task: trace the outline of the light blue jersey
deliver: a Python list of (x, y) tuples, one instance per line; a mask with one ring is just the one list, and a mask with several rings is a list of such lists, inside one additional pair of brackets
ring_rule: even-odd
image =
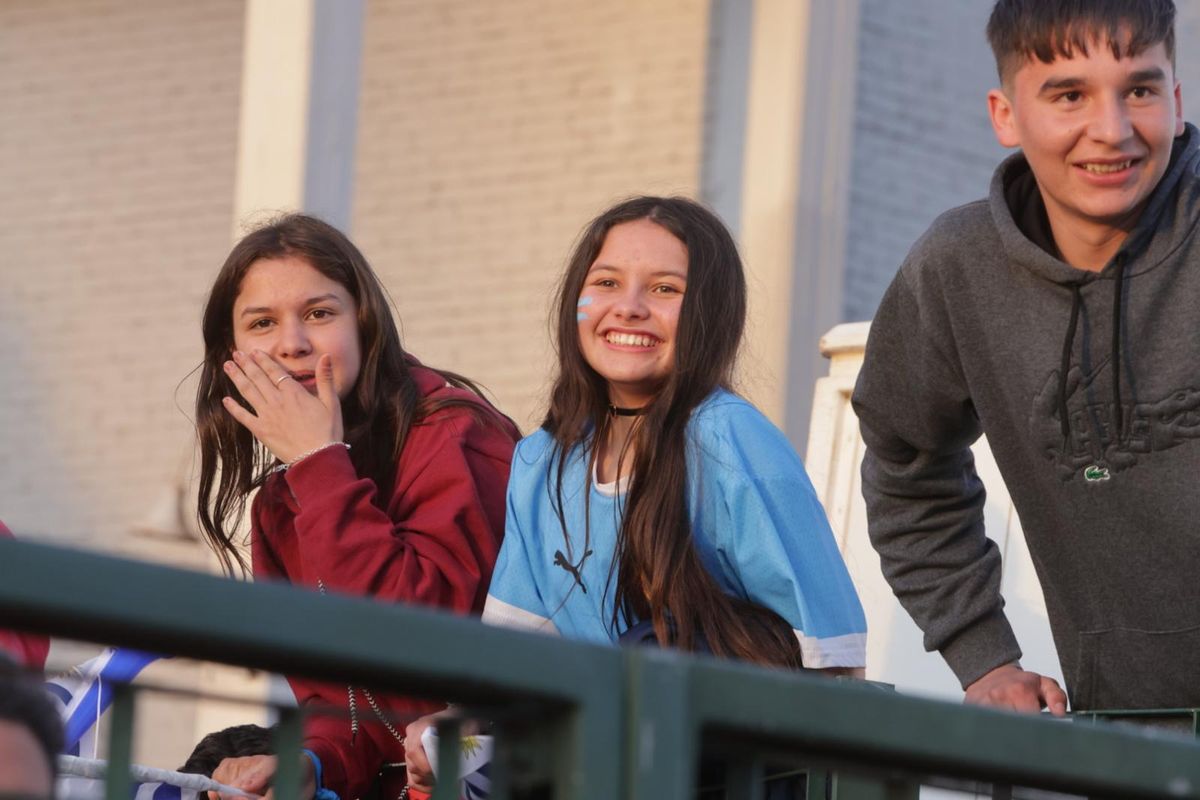
[[(701, 561), (724, 591), (771, 609), (790, 623), (798, 638), (805, 668), (865, 666), (866, 625), (862, 609), (822, 508), (800, 460), (781, 432), (747, 401), (720, 389), (698, 406), (688, 427), (688, 501), (694, 539)], [(486, 622), (562, 634), (568, 638), (613, 643), (625, 629), (611, 626), (616, 574), (612, 566), (621, 505), (621, 494), (599, 490), (587, 474), (588, 452), (578, 447), (569, 454), (563, 485), (563, 512), (571, 542), (568, 548), (555, 507), (557, 465), (551, 465), (553, 439), (541, 429), (518, 443), (508, 484), (506, 530), (483, 616)], [(585, 551), (585, 492), (589, 492), (590, 534)]]

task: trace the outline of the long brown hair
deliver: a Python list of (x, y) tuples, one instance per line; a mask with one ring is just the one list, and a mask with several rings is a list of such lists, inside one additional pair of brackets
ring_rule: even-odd
[(686, 245), (689, 271), (676, 333), (673, 370), (630, 434), (634, 449), (631, 481), (623, 499), (613, 568), (616, 572), (615, 599), (611, 624), (615, 630), (635, 620), (651, 619), (659, 642), (692, 651), (702, 637), (714, 654), (765, 664), (800, 668), (799, 644), (789, 624), (771, 610), (724, 593), (702, 564), (694, 545), (686, 493), (688, 482), (688, 424), (694, 410), (717, 388), (729, 389), (746, 317), (746, 288), (742, 264), (731, 234), (714, 214), (688, 198), (636, 197), (614, 206), (589, 223), (573, 251), (557, 297), (557, 340), (558, 372), (543, 427), (556, 441), (551, 465), (555, 507), (566, 538), (563, 508), (564, 475), (569, 452), (580, 446), (590, 449), (589, 475), (609, 426), (607, 382), (587, 364), (581, 352), (576, 307), (588, 272), (612, 226), (644, 218), (662, 227)]
[[(355, 301), (362, 362), (353, 391), (341, 402), (346, 440), (358, 475), (371, 478), (379, 489), (375, 499), (382, 504), (395, 476), (396, 466), (411, 427), (433, 412), (454, 404), (475, 410), (488, 409), (481, 417), (499, 423), (506, 419), (485, 400), (479, 403), (453, 398), (424, 401), (410, 372), (386, 293), (360, 250), (341, 231), (313, 216), (289, 213), (247, 234), (234, 246), (216, 278), (204, 311), (202, 325), (205, 350), (196, 402), (196, 421), (201, 457), (198, 510), (199, 526), (228, 573), (233, 574), (235, 565), (246, 575), (249, 566), (233, 541), (234, 527), (244, 511), (247, 494), (263, 483), (275, 462), (269, 452), (221, 406), (223, 396), (240, 397), (221, 367), (233, 350), (233, 307), (246, 272), (258, 260), (297, 257), (347, 289)], [(474, 382), (448, 371), (436, 370), (450, 385), (484, 396)]]

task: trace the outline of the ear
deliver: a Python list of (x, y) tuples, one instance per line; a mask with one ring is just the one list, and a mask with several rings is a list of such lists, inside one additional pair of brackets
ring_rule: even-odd
[(1002, 89), (991, 89), (987, 97), (990, 117), (995, 135), (998, 141), (1002, 146), (1010, 148), (1020, 146), (1020, 138), (1016, 129), (1012, 102)]
[(1177, 80), (1174, 87), (1175, 111), (1176, 118), (1175, 121), (1175, 136), (1177, 137), (1183, 134), (1185, 127), (1182, 107), (1181, 90), (1181, 84)]

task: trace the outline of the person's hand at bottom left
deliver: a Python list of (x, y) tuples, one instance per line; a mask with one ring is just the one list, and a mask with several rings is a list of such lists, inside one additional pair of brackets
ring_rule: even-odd
[[(259, 795), (263, 795), (270, 800), (275, 800), (272, 786), (277, 768), (277, 757), (273, 755), (256, 755), (252, 756), (224, 759), (213, 772), (212, 777), (215, 781)], [(303, 754), (300, 756), (301, 768), (301, 783), (300, 800), (312, 800), (316, 791), (314, 767), (311, 759)], [(235, 800), (239, 796), (209, 791), (209, 800)]]

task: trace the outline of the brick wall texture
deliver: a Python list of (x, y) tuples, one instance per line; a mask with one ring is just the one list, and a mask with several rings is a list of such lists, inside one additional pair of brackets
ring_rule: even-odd
[[(176, 387), (199, 361), (198, 313), (206, 288), (229, 245), (241, 69), (242, 5), (239, 0), (169, 3), (152, 0), (6, 0), (0, 4), (0, 296), (0, 516), (16, 531), (107, 548), (116, 547), (173, 477), (187, 445), (191, 424), (176, 406)], [(178, 390), (178, 404), (189, 407), (193, 383)]]
[(994, 139), (987, 116), (986, 93), (995, 83), (991, 56), (983, 33), (992, 0), (861, 0), (859, 56), (844, 297), (844, 320), (869, 319), (908, 249), (940, 212), (985, 194), (992, 169), (1005, 153)]
[(401, 316), (406, 345), (423, 360), (480, 379), (526, 432), (540, 420), (551, 366), (547, 320), (553, 288), (575, 237), (590, 218), (617, 199), (640, 192), (695, 194), (698, 185), (708, 0), (641, 0), (482, 3), (470, 0), (368, 2), (365, 37), (353, 234), (390, 289)]

